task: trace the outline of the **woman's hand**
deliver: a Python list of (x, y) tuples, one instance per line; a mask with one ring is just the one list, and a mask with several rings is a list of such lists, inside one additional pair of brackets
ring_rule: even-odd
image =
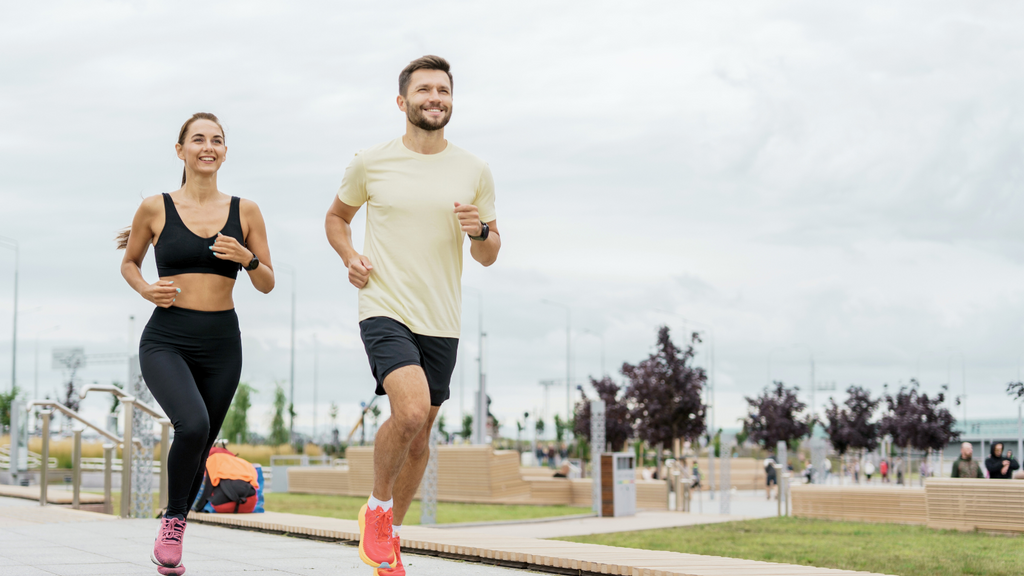
[(149, 285), (148, 285), (139, 292), (147, 300), (162, 308), (169, 308), (175, 300), (178, 293), (180, 293), (180, 289), (173, 286), (174, 281), (167, 281), (161, 280)]
[(217, 238), (214, 245), (210, 247), (216, 257), (220, 259), (232, 261), (240, 264), (245, 267), (252, 261), (253, 253), (245, 247), (240, 244), (235, 238), (218, 233)]

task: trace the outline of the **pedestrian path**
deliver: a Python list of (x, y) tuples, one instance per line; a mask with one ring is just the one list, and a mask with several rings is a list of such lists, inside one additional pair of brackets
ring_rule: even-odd
[[(603, 574), (629, 576), (842, 576), (867, 573), (662, 551), (652, 551), (494, 534), (484, 534), (475, 529), (437, 529), (410, 525), (403, 528), (403, 550), (522, 569), (565, 574)], [(189, 518), (209, 524), (217, 524), (279, 534), (302, 535), (324, 540), (353, 542), (358, 540), (357, 521), (268, 512), (263, 514), (238, 515), (226, 514), (195, 514)]]
[[(158, 522), (152, 519), (124, 520), (105, 515), (53, 506), (42, 507), (33, 502), (0, 497), (0, 576), (42, 576), (157, 575), (156, 569), (149, 559)], [(186, 532), (186, 549), (184, 559), (187, 576), (210, 576), (252, 572), (269, 574), (313, 576), (356, 575), (370, 576), (373, 570), (361, 562), (354, 546), (236, 530), (190, 522)], [(499, 567), (412, 554), (402, 554), (411, 576), (526, 576), (526, 572)]]
[(532, 538), (557, 538), (642, 530), (659, 529), (753, 519), (751, 517), (728, 515), (702, 515), (660, 511), (642, 511), (633, 516), (621, 517), (597, 517), (593, 516), (562, 519), (547, 519), (513, 522), (486, 523), (470, 525), (437, 525), (437, 529), (454, 530), (464, 530), (469, 529), (478, 534)]

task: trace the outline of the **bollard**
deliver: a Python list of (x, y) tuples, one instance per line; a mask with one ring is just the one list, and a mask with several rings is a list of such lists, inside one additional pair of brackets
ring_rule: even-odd
[(160, 479), (160, 489), (159, 507), (165, 511), (168, 503), (168, 458), (170, 443), (169, 430), (171, 425), (170, 421), (165, 419), (161, 423), (162, 430), (161, 437), (161, 455), (160, 462), (161, 466)]
[(80, 509), (81, 473), (81, 450), (82, 430), (77, 429), (73, 431), (72, 476), (73, 489), (72, 500), (72, 509)]
[(52, 412), (48, 410), (44, 410), (41, 414), (43, 420), (42, 429), (42, 454), (40, 488), (40, 506), (45, 506), (47, 502), (49, 445), (50, 423)]
[(113, 514), (112, 493), (112, 466), (113, 454), (115, 449), (115, 445), (111, 443), (106, 443), (103, 445), (104, 453), (104, 513), (109, 515)]
[(132, 452), (134, 399), (125, 398), (121, 400), (124, 407), (124, 432), (122, 440), (121, 508), (120, 513), (121, 518), (131, 518), (131, 468)]

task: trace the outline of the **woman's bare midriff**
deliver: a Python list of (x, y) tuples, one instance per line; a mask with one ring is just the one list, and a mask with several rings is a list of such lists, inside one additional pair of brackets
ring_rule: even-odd
[(179, 275), (162, 277), (161, 280), (174, 281), (174, 286), (182, 290), (176, 296), (172, 307), (176, 307), (200, 311), (221, 311), (233, 309), (232, 289), (235, 283), (233, 279), (214, 274), (183, 274)]

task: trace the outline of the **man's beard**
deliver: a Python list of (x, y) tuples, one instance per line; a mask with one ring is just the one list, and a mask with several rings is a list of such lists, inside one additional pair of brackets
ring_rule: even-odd
[(452, 112), (451, 108), (449, 107), (444, 117), (437, 121), (432, 121), (425, 116), (420, 108), (409, 107), (407, 110), (407, 117), (410, 123), (423, 130), (428, 131), (436, 131), (444, 128), (450, 120)]

